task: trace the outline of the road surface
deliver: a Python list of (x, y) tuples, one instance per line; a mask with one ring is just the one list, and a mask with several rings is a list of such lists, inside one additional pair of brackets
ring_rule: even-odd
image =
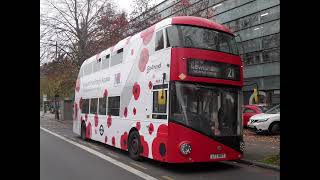
[(111, 180), (134, 179), (149, 179), (176, 180), (180, 179), (187, 180), (196, 179), (225, 180), (229, 179), (264, 180), (273, 180), (280, 179), (280, 173), (277, 171), (256, 167), (234, 162), (183, 164), (178, 165), (166, 164), (147, 159), (140, 162), (134, 161), (129, 158), (126, 152), (97, 142), (89, 141), (83, 141), (67, 128), (48, 127), (40, 127), (40, 180), (73, 180), (106, 179)]

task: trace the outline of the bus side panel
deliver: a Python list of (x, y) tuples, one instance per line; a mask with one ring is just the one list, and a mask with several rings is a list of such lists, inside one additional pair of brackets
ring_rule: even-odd
[[(162, 157), (166, 150), (160, 137), (164, 137), (162, 128), (159, 127), (167, 126), (167, 119), (152, 119), (153, 86), (162, 84), (163, 73), (167, 74), (165, 83), (169, 83), (170, 49), (166, 49), (154, 54), (154, 40), (156, 30), (151, 27), (143, 33), (137, 35), (128, 40), (128, 44), (123, 48), (123, 61), (122, 63), (89, 75), (85, 76), (81, 79), (81, 87), (79, 93), (76, 93), (75, 102), (79, 104), (81, 98), (85, 99), (98, 98), (105, 96), (109, 97), (120, 96), (120, 103), (119, 116), (104, 116), (92, 114), (82, 114), (79, 109), (78, 116), (74, 125), (74, 132), (80, 135), (80, 127), (81, 121), (85, 122), (87, 129), (87, 138), (126, 150), (128, 145), (128, 137), (130, 130), (134, 127), (138, 130), (141, 137), (141, 141), (143, 148), (142, 156), (163, 160), (163, 158), (158, 158), (158, 155)], [(113, 51), (117, 50), (118, 46), (116, 45)], [(161, 154), (159, 155), (159, 148), (161, 148)]]

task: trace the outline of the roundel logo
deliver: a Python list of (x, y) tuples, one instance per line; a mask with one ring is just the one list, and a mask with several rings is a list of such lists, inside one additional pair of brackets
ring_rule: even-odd
[(100, 135), (102, 136), (104, 132), (104, 130), (103, 125), (100, 125), (99, 130)]

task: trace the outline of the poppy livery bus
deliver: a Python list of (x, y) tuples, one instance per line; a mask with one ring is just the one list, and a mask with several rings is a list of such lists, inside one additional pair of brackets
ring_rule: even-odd
[(242, 118), (241, 109), (242, 101), (243, 69), (242, 62), (238, 52), (234, 34), (224, 26), (202, 18), (187, 16), (179, 16), (165, 19), (139, 33), (121, 40), (115, 45), (84, 61), (80, 69), (75, 88), (75, 95), (73, 131), (84, 139), (91, 139), (128, 151), (129, 156), (135, 160), (145, 157), (159, 161), (171, 163), (209, 162), (215, 161), (236, 160), (242, 158), (244, 146), (242, 131)]

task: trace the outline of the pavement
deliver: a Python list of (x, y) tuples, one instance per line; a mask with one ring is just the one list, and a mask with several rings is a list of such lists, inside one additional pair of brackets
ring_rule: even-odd
[[(263, 153), (270, 154), (277, 152), (276, 144), (274, 142), (270, 148), (258, 148), (265, 141), (254, 141), (257, 143), (252, 143), (255, 137), (249, 136), (245, 139), (247, 148), (244, 161), (248, 160), (250, 162), (239, 162), (231, 161), (211, 163), (177, 164), (166, 164), (148, 159), (141, 161), (134, 161), (129, 158), (127, 152), (106, 145), (98, 142), (90, 141), (84, 141), (72, 132), (72, 121), (56, 121), (53, 114), (40, 115), (40, 126), (69, 140), (83, 145), (91, 149), (132, 167), (157, 179), (165, 179), (169, 180), (184, 179), (233, 179), (241, 177), (248, 179), (280, 179), (280, 172), (274, 168), (268, 169), (262, 165), (250, 163), (267, 156)], [(40, 129), (40, 159), (40, 175), (41, 179), (82, 179), (103, 178), (108, 177), (108, 179), (141, 179), (141, 177), (136, 176), (125, 169), (119, 167), (114, 164), (104, 160), (99, 157), (89, 153), (51, 134)]]
[(246, 147), (244, 154), (244, 159), (242, 159), (242, 162), (259, 166), (267, 168), (271, 168), (273, 169), (280, 170), (279, 166), (262, 163), (260, 161), (270, 156), (280, 154), (280, 135), (258, 135), (255, 133), (247, 129), (244, 129), (244, 139)]

